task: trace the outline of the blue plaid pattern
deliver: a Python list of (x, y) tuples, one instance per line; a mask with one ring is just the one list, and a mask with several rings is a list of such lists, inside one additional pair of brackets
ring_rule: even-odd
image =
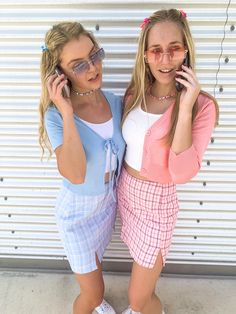
[(111, 239), (113, 228), (115, 223), (117, 203), (112, 195), (112, 190), (109, 194), (109, 187), (106, 183), (106, 193), (95, 196), (85, 196), (79, 195), (71, 191), (64, 186), (63, 185), (57, 198), (56, 207), (56, 219), (60, 237), (62, 241), (69, 263), (73, 272), (82, 274), (90, 272), (97, 269), (95, 253), (101, 262), (105, 251), (105, 250)]

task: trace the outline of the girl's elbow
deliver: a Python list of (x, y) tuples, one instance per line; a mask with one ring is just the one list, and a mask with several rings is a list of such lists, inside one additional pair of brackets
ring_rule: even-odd
[(72, 177), (68, 180), (73, 184), (83, 184), (85, 180), (85, 177), (83, 176), (74, 176), (76, 177)]
[(171, 175), (172, 179), (175, 184), (183, 184), (188, 182), (194, 177), (197, 175), (200, 169), (200, 167), (198, 167), (194, 169), (190, 169), (189, 171), (185, 171), (180, 173), (178, 172), (179, 173), (172, 172)]
[(83, 184), (85, 181), (85, 175), (86, 175), (85, 171), (77, 173), (76, 172), (70, 173), (68, 173), (59, 169), (60, 174), (65, 178), (71, 182), (73, 184)]

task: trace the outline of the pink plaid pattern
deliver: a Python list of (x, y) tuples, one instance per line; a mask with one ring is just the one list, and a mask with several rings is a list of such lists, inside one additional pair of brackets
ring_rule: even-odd
[(163, 260), (163, 266), (165, 265), (166, 257), (170, 247), (179, 208), (175, 184), (171, 183), (162, 184), (155, 182), (141, 180), (129, 175), (127, 171), (123, 167), (120, 178), (117, 191), (118, 195), (118, 207), (120, 214), (122, 224), (121, 237), (128, 247), (131, 255), (138, 264), (144, 267), (153, 268), (160, 249)]

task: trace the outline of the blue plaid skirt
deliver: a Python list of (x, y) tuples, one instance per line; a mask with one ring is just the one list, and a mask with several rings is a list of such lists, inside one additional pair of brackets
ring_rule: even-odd
[(117, 204), (109, 190), (108, 184), (106, 184), (106, 193), (95, 196), (86, 196), (78, 195), (64, 186), (62, 186), (57, 198), (56, 207), (56, 219), (60, 237), (64, 247), (65, 252), (73, 272), (82, 274), (97, 270), (96, 259), (96, 253), (100, 262), (101, 262), (106, 248), (110, 242), (115, 222)]

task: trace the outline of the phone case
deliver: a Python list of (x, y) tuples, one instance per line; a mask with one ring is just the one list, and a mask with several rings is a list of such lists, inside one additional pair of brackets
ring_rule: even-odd
[[(176, 81), (175, 83), (176, 89), (179, 93), (184, 87), (184, 85), (179, 82)], [(184, 65), (188, 67), (190, 66), (189, 61), (189, 59), (188, 52), (183, 62), (183, 66)]]
[[(63, 87), (62, 92), (63, 97), (68, 98), (70, 97), (70, 89), (68, 85), (69, 84), (67, 84)], [(61, 68), (57, 67), (55, 68), (55, 72), (58, 76), (62, 74), (64, 73), (59, 69)]]

